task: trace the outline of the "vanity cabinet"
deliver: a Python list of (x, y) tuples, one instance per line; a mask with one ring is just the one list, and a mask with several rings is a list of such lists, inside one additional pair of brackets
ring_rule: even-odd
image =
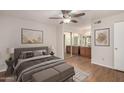
[[(80, 47), (78, 46), (72, 46), (72, 55), (79, 55), (80, 53)], [(71, 53), (71, 46), (66, 46), (66, 53), (69, 54)]]
[(66, 46), (66, 52), (67, 54), (71, 54), (71, 46)]
[(91, 58), (91, 48), (89, 47), (80, 47), (80, 56), (85, 57)]
[[(91, 47), (86, 47), (76, 46), (72, 46), (72, 55), (79, 55), (83, 57), (86, 57), (91, 58)], [(71, 54), (71, 46), (66, 46), (66, 52), (67, 54)]]
[(78, 46), (72, 46), (72, 54), (75, 55), (79, 55), (80, 53), (80, 49), (79, 51), (80, 47)]

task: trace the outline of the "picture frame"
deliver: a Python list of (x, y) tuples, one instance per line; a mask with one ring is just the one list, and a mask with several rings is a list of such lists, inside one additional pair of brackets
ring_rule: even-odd
[(94, 32), (94, 40), (95, 46), (110, 46), (110, 28), (104, 28), (102, 29), (96, 29)]
[(43, 42), (43, 31), (39, 30), (28, 29), (26, 28), (21, 28), (21, 43), (24, 44), (42, 44)]

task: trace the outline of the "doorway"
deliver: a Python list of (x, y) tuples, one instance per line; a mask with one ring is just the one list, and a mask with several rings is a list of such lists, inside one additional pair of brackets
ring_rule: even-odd
[(72, 57), (72, 33), (70, 32), (64, 32), (64, 57), (65, 59), (68, 58)]
[(90, 35), (86, 36), (78, 33), (66, 32), (64, 32), (64, 57), (65, 59), (68, 58), (76, 56), (80, 56), (84, 57), (91, 58), (91, 36)]

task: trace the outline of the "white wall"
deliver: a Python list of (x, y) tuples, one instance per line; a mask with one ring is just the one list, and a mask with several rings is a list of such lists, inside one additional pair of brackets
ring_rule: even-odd
[(57, 27), (57, 56), (63, 59), (64, 59), (64, 36), (63, 25), (61, 25)]
[[(42, 46), (51, 46), (51, 44), (54, 48), (55, 54), (57, 51), (57, 44), (56, 29), (55, 25), (54, 27), (50, 25), (47, 25), (39, 23), (32, 21), (26, 20), (10, 17), (4, 16), (0, 16), (0, 59), (4, 59), (5, 61), (6, 57), (6, 52), (7, 48), (12, 48), (23, 47)], [(26, 28), (39, 30), (43, 30), (43, 44), (29, 44), (31, 45), (25, 44), (21, 44), (21, 28)]]
[[(97, 19), (92, 22), (92, 64), (93, 63), (97, 64), (111, 68), (113, 68), (114, 64), (114, 24), (115, 22), (124, 21), (124, 13), (122, 14), (121, 14), (113, 16), (108, 17), (101, 19)], [(107, 47), (94, 46), (94, 30), (96, 29), (100, 29), (103, 28), (110, 28), (110, 45), (111, 46)], [(101, 20), (102, 21), (101, 24), (93, 24), (96, 20), (97, 22), (97, 20)]]
[(84, 35), (90, 35), (91, 33), (91, 26), (90, 26), (83, 28), (78, 28), (75, 26), (76, 27), (68, 26), (64, 25), (63, 27), (63, 31), (66, 32), (78, 33)]

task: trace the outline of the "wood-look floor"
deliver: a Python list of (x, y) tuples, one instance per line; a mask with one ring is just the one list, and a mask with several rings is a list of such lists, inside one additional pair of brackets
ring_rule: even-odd
[(91, 75), (84, 81), (91, 82), (124, 82), (124, 72), (118, 71), (104, 67), (98, 65), (92, 64), (91, 65), (91, 61), (90, 59), (77, 56), (75, 57), (74, 57), (66, 59), (65, 60), (67, 63), (75, 67), (80, 69), (85, 72), (91, 73)]

